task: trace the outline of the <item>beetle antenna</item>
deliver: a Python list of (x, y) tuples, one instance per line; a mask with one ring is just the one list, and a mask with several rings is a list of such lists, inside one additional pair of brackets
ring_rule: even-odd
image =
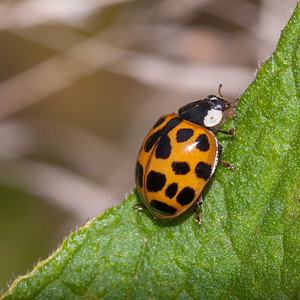
[(223, 94), (221, 93), (221, 89), (223, 85), (223, 84), (220, 83), (218, 89), (218, 94), (220, 98), (223, 98)]
[[(238, 102), (239, 100), (239, 98), (236, 98), (234, 101), (230, 102), (231, 106), (233, 105), (231, 104)], [(234, 105), (233, 107), (235, 107)]]

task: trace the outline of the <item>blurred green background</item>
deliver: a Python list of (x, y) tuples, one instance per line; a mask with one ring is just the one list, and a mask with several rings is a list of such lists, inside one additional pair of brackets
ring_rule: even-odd
[(297, 0), (187, 0), (134, 1), (126, 0), (23, 0), (19, 1), (1, 0), (0, 7), (0, 290), (4, 291), (14, 278), (31, 270), (34, 264), (49, 255), (69, 232), (84, 224), (90, 218), (99, 214), (109, 207), (122, 201), (124, 197), (134, 186), (133, 172), (137, 153), (144, 136), (160, 115), (175, 111), (184, 104), (217, 92), (219, 83), (223, 83), (222, 93), (226, 99), (236, 99), (253, 79), (259, 66), (273, 51), (280, 34), (296, 5)]

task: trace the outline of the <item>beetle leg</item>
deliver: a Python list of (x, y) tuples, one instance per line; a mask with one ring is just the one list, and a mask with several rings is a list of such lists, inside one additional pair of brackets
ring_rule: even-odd
[(137, 211), (139, 211), (146, 210), (146, 206), (142, 204), (138, 204), (138, 203), (134, 205), (133, 204), (133, 208)]
[(219, 163), (224, 166), (228, 169), (230, 169), (234, 171), (235, 170), (235, 166), (234, 168), (230, 163), (224, 162), (220, 160), (219, 159)]
[(196, 202), (196, 206), (194, 210), (195, 220), (198, 224), (200, 227), (202, 224), (201, 219), (198, 213), (197, 208), (200, 208), (203, 203), (202, 199), (202, 195), (200, 195), (200, 196)]
[(196, 202), (197, 208), (200, 208), (202, 206), (203, 202), (202, 196), (201, 194)]
[(233, 136), (234, 134), (235, 136), (235, 129), (233, 128), (228, 131), (223, 130), (219, 129), (216, 131), (227, 135)]
[(228, 169), (230, 169), (234, 171), (235, 169), (235, 167), (234, 167), (229, 163), (221, 161), (220, 158), (222, 151), (222, 147), (219, 143), (218, 145), (218, 163), (219, 163), (224, 166)]

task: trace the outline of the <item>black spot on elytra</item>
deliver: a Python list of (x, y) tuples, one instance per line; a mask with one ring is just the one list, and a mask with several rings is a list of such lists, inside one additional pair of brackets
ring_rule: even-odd
[(157, 131), (150, 136), (147, 140), (144, 145), (144, 148), (145, 152), (149, 152), (154, 145), (161, 135), (161, 130), (159, 130)]
[(171, 149), (170, 138), (168, 137), (168, 133), (182, 122), (182, 119), (178, 117), (175, 117), (168, 121), (164, 127), (160, 129), (161, 131), (161, 136), (158, 143), (155, 154), (156, 158), (165, 159), (169, 157), (171, 153)]
[(210, 176), (212, 170), (211, 166), (203, 162), (199, 162), (196, 167), (195, 170), (196, 176), (200, 178), (203, 178), (204, 180), (208, 180)]
[(158, 143), (155, 154), (156, 158), (166, 159), (170, 156), (171, 152), (171, 148), (170, 139), (167, 135), (165, 135), (161, 137)]
[[(159, 140), (157, 147), (156, 153), (156, 157), (159, 158), (165, 159), (169, 157), (171, 153), (170, 138), (169, 140), (168, 134), (172, 129), (179, 125), (182, 121), (182, 119), (178, 117), (174, 117), (165, 124), (165, 126), (158, 130), (150, 136), (149, 136), (144, 145), (144, 148), (145, 152), (149, 152), (158, 140)], [(164, 122), (166, 117), (164, 117), (158, 120), (158, 122), (152, 127), (154, 128), (158, 126), (162, 123)]]
[(177, 196), (177, 202), (182, 205), (186, 205), (192, 202), (195, 196), (195, 190), (189, 187), (185, 187), (185, 188), (181, 190), (181, 191)]
[(152, 171), (150, 171), (147, 177), (147, 184), (146, 182), (147, 190), (150, 192), (157, 192), (161, 190), (164, 186), (166, 182), (166, 176), (163, 174), (158, 172)]
[(153, 129), (154, 129), (160, 125), (165, 121), (166, 117), (162, 117), (154, 124)]
[(175, 117), (173, 118), (166, 123), (166, 124), (162, 129), (166, 134), (177, 126), (182, 122), (182, 118), (178, 117)]
[(136, 180), (138, 184), (142, 189), (143, 186), (143, 168), (141, 164), (140, 165), (139, 161), (137, 161), (136, 166), (135, 174), (136, 178)]
[(176, 136), (176, 139), (178, 143), (184, 142), (188, 140), (192, 137), (194, 133), (193, 129), (188, 128), (178, 129)]
[(190, 170), (190, 168), (188, 164), (189, 163), (183, 162), (173, 162), (172, 164), (172, 168), (176, 175), (183, 175), (187, 174)]
[(157, 200), (153, 200), (150, 202), (150, 206), (155, 210), (165, 215), (174, 215), (176, 213), (177, 209), (171, 206), (167, 205), (167, 204)]
[(209, 144), (208, 138), (206, 134), (201, 134), (197, 137), (196, 141), (197, 145), (196, 143), (196, 148), (199, 149), (199, 150), (204, 152), (209, 150), (210, 145)]
[(173, 183), (171, 184), (167, 187), (167, 188), (165, 192), (166, 196), (170, 198), (171, 199), (176, 195), (178, 188), (178, 187), (177, 183)]

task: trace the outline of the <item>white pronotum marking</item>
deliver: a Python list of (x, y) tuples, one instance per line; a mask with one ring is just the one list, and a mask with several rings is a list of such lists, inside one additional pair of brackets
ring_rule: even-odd
[(222, 121), (223, 115), (222, 111), (220, 110), (216, 110), (212, 109), (208, 111), (207, 114), (204, 119), (204, 126), (209, 127), (213, 127), (217, 125)]

